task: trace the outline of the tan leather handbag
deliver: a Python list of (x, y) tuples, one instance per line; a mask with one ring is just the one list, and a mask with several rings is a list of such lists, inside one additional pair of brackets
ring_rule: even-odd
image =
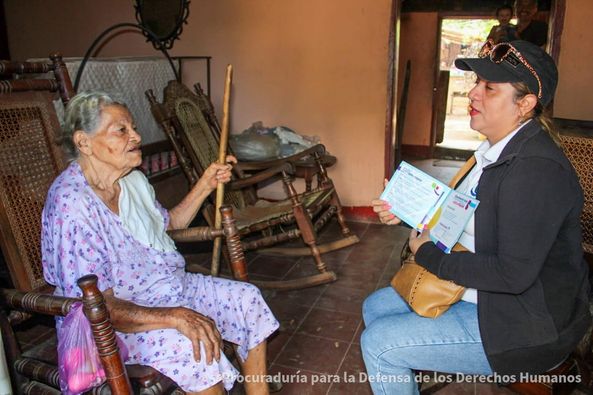
[[(418, 315), (429, 318), (435, 318), (441, 315), (453, 304), (459, 301), (463, 295), (465, 288), (456, 284), (452, 281), (441, 279), (415, 262), (413, 255), (410, 255), (407, 259), (403, 261), (402, 265), (391, 280), (391, 284), (400, 295)], [(460, 251), (454, 248), (453, 251)]]
[[(441, 279), (418, 264), (417, 264), (406, 243), (402, 252), (401, 267), (391, 280), (391, 284), (398, 293), (410, 306), (418, 315), (429, 318), (435, 318), (441, 315), (453, 304), (457, 302), (462, 298), (465, 288), (456, 284), (452, 281)], [(449, 187), (455, 187), (460, 180), (468, 173), (475, 163), (475, 158), (472, 154), (472, 156), (457, 173), (449, 183)], [(468, 251), (458, 243), (451, 249), (456, 252), (461, 251)]]

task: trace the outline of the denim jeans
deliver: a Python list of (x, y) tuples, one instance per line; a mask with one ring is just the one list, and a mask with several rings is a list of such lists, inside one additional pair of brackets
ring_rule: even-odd
[(369, 381), (374, 394), (402, 395), (411, 394), (418, 394), (418, 380), (426, 380), (426, 376), (415, 376), (414, 370), (451, 373), (491, 375), (492, 371), (484, 351), (478, 326), (477, 305), (462, 301), (455, 304), (441, 316), (435, 319), (421, 317), (411, 310), (407, 304), (392, 287), (379, 290), (370, 295), (363, 304), (363, 317), (366, 327), (361, 338), (361, 346)]

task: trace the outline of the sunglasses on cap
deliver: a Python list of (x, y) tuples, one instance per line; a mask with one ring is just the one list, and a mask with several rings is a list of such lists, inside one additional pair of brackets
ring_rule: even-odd
[(479, 59), (489, 57), (492, 62), (499, 64), (506, 61), (514, 67), (515, 67), (520, 63), (526, 67), (536, 79), (538, 84), (538, 93), (537, 95), (538, 99), (542, 99), (542, 86), (541, 81), (537, 73), (534, 69), (514, 46), (506, 42), (500, 43), (495, 45), (492, 40), (488, 40), (481, 49), (478, 54)]

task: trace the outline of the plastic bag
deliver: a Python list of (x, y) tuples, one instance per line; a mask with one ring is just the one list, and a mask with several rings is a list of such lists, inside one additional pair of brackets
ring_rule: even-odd
[(300, 135), (293, 130), (285, 126), (269, 127), (265, 127), (261, 121), (252, 124), (250, 127), (239, 134), (229, 136), (229, 143), (235, 154), (240, 161), (256, 161), (283, 158), (300, 152), (320, 142), (319, 136), (306, 136)]
[(264, 135), (243, 133), (236, 135), (231, 135), (229, 139), (229, 143), (238, 159), (244, 161), (257, 161), (278, 158), (280, 154), (280, 143), (278, 137), (274, 135)]
[(79, 302), (74, 304), (70, 312), (64, 319), (58, 335), (58, 356), (60, 385), (62, 393), (69, 395), (79, 394), (102, 383), (106, 378), (92, 334), (90, 323), (83, 312), (82, 303)]

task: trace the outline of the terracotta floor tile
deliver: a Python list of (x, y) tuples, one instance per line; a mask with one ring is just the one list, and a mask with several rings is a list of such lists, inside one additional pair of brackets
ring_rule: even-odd
[(348, 288), (341, 286), (340, 280), (327, 286), (327, 288), (321, 297), (317, 302), (315, 306), (323, 309), (337, 311), (346, 312), (360, 315), (362, 307), (362, 303), (369, 293), (367, 291), (359, 289)]
[(277, 331), (272, 337), (268, 339), (267, 348), (267, 357), (268, 365), (271, 365), (277, 358), (280, 354), (284, 346), (286, 345), (292, 334), (291, 332), (281, 331)]
[(317, 301), (324, 292), (329, 285), (322, 285), (298, 290), (286, 291), (276, 291), (270, 296), (270, 300), (275, 299), (281, 300), (285, 303), (287, 303), (310, 307), (317, 302)]
[(278, 377), (282, 380), (283, 384), (282, 390), (276, 393), (282, 395), (325, 395), (329, 388), (330, 384), (328, 381), (333, 377), (326, 374), (308, 371), (301, 369), (296, 369), (284, 366), (280, 366), (274, 363), (269, 370), (269, 375)]
[(382, 242), (375, 242), (377, 243), (359, 244), (357, 245), (348, 257), (348, 261), (354, 262), (361, 261), (363, 262), (371, 260), (379, 260), (386, 264), (394, 249), (393, 242), (386, 243)]
[(259, 255), (251, 261), (248, 266), (248, 275), (260, 274), (279, 279), (282, 279), (299, 260), (300, 258)]
[(311, 275), (318, 274), (319, 272), (312, 257), (305, 257), (294, 265), (290, 271), (289, 271), (285, 277), (285, 279), (296, 279)]
[(391, 272), (386, 270), (380, 277), (376, 284), (376, 289), (379, 289), (390, 286), (391, 282), (392, 279), (396, 272), (395, 271)]
[(361, 322), (353, 338), (352, 343), (358, 345), (360, 345), (360, 340), (363, 330), (364, 332), (365, 325), (364, 327), (364, 323), (361, 319)]
[(309, 307), (290, 303), (280, 299), (272, 299), (268, 304), (276, 318), (280, 323), (280, 330), (287, 332), (294, 332), (302, 322), (311, 308)]
[(372, 395), (372, 391), (369, 382), (359, 382), (361, 381), (350, 382), (349, 378), (345, 379), (342, 377), (339, 378), (343, 381), (336, 383), (332, 383), (331, 387), (327, 393), (329, 395), (341, 395), (345, 394), (352, 395)]
[(339, 382), (332, 383), (328, 394), (366, 394), (371, 395), (372, 393), (369, 383), (365, 375), (366, 371), (360, 348), (358, 345), (352, 344), (345, 357), (341, 367), (338, 373), (340, 380)]
[(471, 395), (480, 394), (475, 391), (475, 384), (465, 383), (451, 383), (435, 393), (435, 395)]
[(480, 383), (475, 383), (476, 394), (483, 395), (510, 395), (516, 393), (505, 387), (498, 386), (494, 384)]
[(339, 374), (355, 375), (366, 372), (361, 350), (357, 345), (352, 345), (347, 352), (342, 365), (339, 371)]
[(327, 265), (336, 268), (342, 265), (347, 263), (349, 257), (356, 248), (357, 244), (352, 245), (352, 246), (338, 250), (329, 252), (321, 255), (323, 262)]
[(300, 333), (348, 342), (351, 342), (354, 334), (361, 320), (360, 313), (356, 314), (352, 314), (344, 312), (324, 310), (326, 309), (313, 308), (296, 332)]
[(338, 279), (336, 283), (339, 287), (348, 288), (359, 290), (365, 292), (369, 294), (375, 289), (379, 279), (382, 273), (378, 271), (373, 273), (374, 272), (366, 272), (363, 270), (358, 270), (354, 271), (350, 271), (345, 273), (338, 273)]
[(347, 221), (347, 225), (352, 233), (359, 237), (360, 238), (365, 235), (368, 229), (370, 224), (365, 222), (361, 222)]
[(339, 274), (345, 275), (364, 276), (374, 276), (376, 279), (383, 272), (388, 262), (388, 258), (377, 256), (373, 256), (372, 253), (368, 259), (353, 259), (351, 255), (345, 263), (340, 266)]
[(336, 340), (333, 340), (296, 333), (289, 341), (275, 363), (284, 366), (300, 369), (304, 369), (312, 371), (332, 374), (336, 373), (348, 348), (348, 343)]
[[(322, 243), (338, 239), (342, 237), (341, 228), (338, 223), (334, 216), (331, 221), (329, 221), (318, 235), (317, 240)], [(347, 225), (350, 231), (350, 233), (355, 235), (360, 238), (363, 236), (368, 228), (369, 223), (357, 222), (353, 222), (347, 221)]]

